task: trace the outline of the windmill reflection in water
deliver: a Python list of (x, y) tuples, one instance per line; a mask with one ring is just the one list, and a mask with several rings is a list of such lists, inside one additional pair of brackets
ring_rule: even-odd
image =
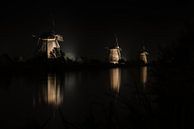
[(111, 69), (110, 70), (110, 83), (111, 89), (117, 96), (119, 94), (121, 83), (121, 69), (119, 68), (113, 68)]

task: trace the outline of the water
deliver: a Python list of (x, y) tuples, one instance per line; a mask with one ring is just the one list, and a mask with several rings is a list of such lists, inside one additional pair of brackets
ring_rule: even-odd
[(159, 106), (160, 101), (156, 101), (159, 95), (151, 90), (156, 86), (152, 84), (156, 81), (152, 68), (144, 66), (139, 68), (130, 68), (124, 69), (117, 68), (98, 70), (88, 70), (59, 73), (42, 73), (32, 74), (28, 73), (24, 74), (16, 74), (7, 73), (2, 75), (0, 81), (1, 85), (0, 90), (0, 100), (1, 104), (0, 109), (0, 128), (9, 129), (28, 129), (32, 128), (43, 129), (62, 129), (66, 128), (79, 129), (123, 129), (160, 128), (163, 123), (160, 118), (160, 110), (163, 108)]

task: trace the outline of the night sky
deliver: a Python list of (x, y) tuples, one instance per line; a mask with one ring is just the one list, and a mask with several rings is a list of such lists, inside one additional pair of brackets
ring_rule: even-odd
[(61, 45), (64, 52), (77, 56), (87, 56), (91, 58), (104, 58), (105, 51), (105, 47), (111, 46), (114, 41), (114, 34), (116, 34), (119, 40), (119, 44), (123, 51), (123, 56), (127, 58), (128, 60), (136, 58), (137, 53), (143, 44), (146, 46), (150, 54), (153, 59), (158, 56), (158, 48), (166, 46), (178, 40), (184, 30), (187, 23), (192, 23), (194, 14), (193, 2), (186, 1), (182, 2), (174, 1), (164, 1), (160, 0), (155, 2), (151, 1), (131, 0), (127, 2), (104, 2), (100, 1), (84, 2), (75, 2), (77, 1), (67, 2), (55, 1), (46, 3), (42, 2), (28, 2), (24, 3), (20, 2), (1, 4), (0, 13), (1, 18), (0, 23), (0, 37), (1, 41), (0, 54), (6, 53), (12, 57), (23, 56), (25, 59), (33, 56), (36, 48), (37, 42), (33, 39), (32, 35), (51, 30), (53, 18), (55, 22), (55, 31), (64, 36), (64, 41)]

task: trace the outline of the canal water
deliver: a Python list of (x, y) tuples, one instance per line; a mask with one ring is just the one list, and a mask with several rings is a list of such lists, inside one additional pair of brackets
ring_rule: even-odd
[(157, 71), (150, 67), (142, 66), (144, 67), (128, 68), (116, 68), (96, 70), (89, 70), (71, 71), (60, 73), (39, 73), (35, 74), (27, 73), (23, 74), (15, 73), (4, 73), (1, 77), (0, 81), (1, 85), (0, 90), (0, 128), (5, 129), (83, 129), (156, 129), (158, 128), (169, 127), (173, 128), (182, 127), (182, 117), (176, 114), (182, 114), (176, 112), (177, 108), (175, 107), (175, 113), (172, 113), (174, 110), (168, 109), (164, 101), (161, 89), (163, 89), (157, 85)]

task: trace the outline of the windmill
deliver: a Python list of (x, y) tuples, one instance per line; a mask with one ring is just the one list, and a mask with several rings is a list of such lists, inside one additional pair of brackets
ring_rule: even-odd
[(62, 42), (63, 41), (63, 37), (61, 35), (55, 34), (51, 32), (47, 33), (45, 33), (39, 36), (38, 39), (38, 43), (37, 50), (39, 55), (44, 55), (42, 56), (46, 55), (47, 59), (52, 59), (61, 57), (61, 51), (60, 47), (59, 42)]
[(116, 64), (118, 64), (121, 59), (121, 49), (118, 44), (118, 39), (116, 35), (115, 36), (115, 42), (112, 48), (111, 46), (109, 49), (109, 63)]
[(147, 60), (148, 52), (146, 50), (145, 46), (143, 46), (139, 56), (141, 57), (139, 57), (141, 62), (146, 65), (148, 64), (148, 58)]
[(32, 37), (36, 37), (38, 41), (37, 50), (37, 54), (40, 56), (46, 56), (47, 59), (55, 59), (61, 57), (61, 49), (59, 43), (59, 42), (63, 42), (63, 37), (60, 35), (56, 34), (54, 30), (55, 28), (55, 22), (53, 16), (51, 16), (52, 25), (51, 26), (51, 31), (49, 32), (44, 33), (38, 36), (34, 36)]

